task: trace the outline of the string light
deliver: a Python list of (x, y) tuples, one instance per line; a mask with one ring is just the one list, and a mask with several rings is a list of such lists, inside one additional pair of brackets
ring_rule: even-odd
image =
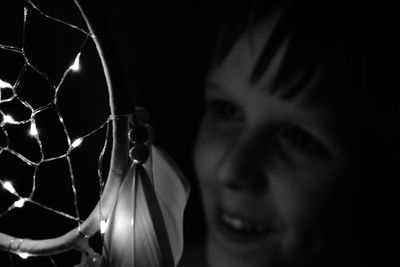
[(3, 188), (10, 192), (12, 194), (17, 195), (17, 193), (15, 189), (10, 181), (6, 181), (4, 182), (0, 180), (2, 184)]
[[(0, 89), (3, 89), (10, 88), (11, 90), (12, 86), (12, 85), (7, 82), (2, 80), (1, 78), (0, 80)], [(1, 96), (1, 92), (0, 94)]]
[(13, 186), (11, 182), (7, 181), (4, 181), (0, 180), (1, 185), (2, 184), (3, 188), (7, 190), (10, 193), (20, 198), (19, 199), (11, 205), (7, 211), (0, 214), (0, 218), (1, 217), (9, 211), (13, 209), (14, 208), (19, 208), (23, 207), (26, 202), (29, 202), (44, 209), (52, 212), (72, 220), (79, 222), (81, 222), (81, 220), (77, 217), (75, 217), (66, 213), (52, 208), (42, 204), (29, 198), (24, 198), (19, 195)]
[(19, 253), (18, 252), (18, 256), (22, 258), (22, 259), (26, 259), (30, 257), (30, 254), (23, 252)]
[(79, 139), (74, 140), (72, 144), (71, 145), (72, 148), (75, 148), (79, 146), (79, 144), (80, 146), (83, 140), (82, 138), (77, 138)]
[(33, 136), (37, 136), (38, 135), (38, 131), (36, 127), (36, 123), (34, 122), (32, 122), (31, 125), (30, 129), (29, 134)]
[(78, 71), (80, 68), (80, 57), (81, 53), (78, 53), (73, 64), (70, 67), (70, 69), (74, 71)]
[(16, 122), (18, 121), (15, 121), (11, 115), (4, 115), (3, 118), (3, 123), (14, 124), (18, 123)]
[(26, 201), (25, 199), (21, 198), (20, 199), (14, 202), (13, 206), (17, 208), (22, 208), (24, 205)]
[[(4, 50), (19, 54), (24, 58), (25, 62), (20, 74), (15, 82), (15, 87), (1, 78), (0, 81), (0, 104), (15, 99), (32, 111), (30, 119), (22, 121), (17, 121), (9, 114), (4, 114), (0, 107), (0, 118), (2, 117), (0, 124), (0, 130), (4, 133), (5, 141), (5, 146), (0, 147), (0, 154), (5, 153), (9, 153), (15, 156), (27, 165), (34, 167), (34, 173), (32, 177), (33, 183), (32, 190), (28, 197), (24, 197), (20, 196), (10, 181), (4, 181), (0, 178), (0, 182), (4, 189), (18, 198), (8, 209), (0, 214), (0, 218), (15, 208), (24, 208), (26, 202), (28, 202), (69, 219), (76, 221), (79, 225), (82, 221), (79, 216), (77, 198), (77, 194), (75, 186), (75, 181), (70, 154), (71, 150), (79, 146), (86, 139), (107, 126), (107, 131), (105, 137), (104, 146), (99, 158), (99, 167), (98, 171), (100, 184), (103, 185), (101, 174), (101, 164), (107, 142), (110, 124), (114, 117), (110, 116), (99, 126), (87, 134), (76, 139), (71, 144), (70, 137), (58, 104), (58, 92), (62, 87), (64, 79), (70, 71), (75, 72), (80, 70), (80, 57), (83, 50), (88, 39), (95, 37), (93, 34), (83, 29), (48, 15), (42, 11), (29, 0), (25, 0), (23, 23), (23, 38), (22, 47), (17, 47), (0, 44), (0, 50)], [(26, 24), (31, 12), (35, 11), (46, 18), (71, 28), (80, 32), (84, 35), (84, 39), (72, 65), (66, 69), (58, 85), (53, 85), (50, 78), (29, 60), (25, 53), (25, 32)], [(41, 163), (53, 161), (62, 159), (66, 159), (69, 165), (69, 171), (71, 182), (71, 189), (73, 193), (76, 217), (62, 211), (51, 208), (32, 199), (36, 188), (36, 174)], [(42, 145), (42, 140), (39, 135), (35, 120), (35, 116), (44, 111), (48, 110), (55, 107), (56, 113), (63, 129), (66, 137), (70, 146), (64, 153), (50, 158), (46, 158)], [(31, 105), (20, 97), (15, 89), (28, 69), (32, 70), (43, 77), (46, 82), (55, 90), (55, 95), (53, 101), (43, 106), (34, 109)], [(4, 124), (25, 124), (30, 125), (29, 135), (34, 136), (39, 147), (41, 156), (40, 161), (36, 162), (23, 155), (9, 147), (9, 134)], [(107, 227), (107, 223), (104, 219), (100, 219), (100, 233), (105, 234)], [(26, 259), (32, 255), (17, 250), (15, 253), (23, 259)], [(12, 91), (11, 97), (8, 96), (6, 100), (1, 97), (5, 89)], [(56, 266), (52, 258), (50, 258), (54, 266)], [(102, 187), (100, 187), (100, 194), (101, 196)]]

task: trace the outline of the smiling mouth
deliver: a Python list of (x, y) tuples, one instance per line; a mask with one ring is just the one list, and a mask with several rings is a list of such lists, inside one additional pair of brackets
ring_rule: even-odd
[(217, 214), (217, 227), (222, 234), (227, 238), (233, 241), (239, 242), (252, 241), (264, 238), (268, 234), (272, 233), (272, 227), (263, 223), (259, 223), (252, 220), (239, 215), (228, 212), (220, 208)]

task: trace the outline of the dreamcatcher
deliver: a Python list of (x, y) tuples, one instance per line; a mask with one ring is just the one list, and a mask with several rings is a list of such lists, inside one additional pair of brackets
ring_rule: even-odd
[[(36, 202), (34, 198), (35, 186), (35, 178), (31, 193), (27, 196), (20, 195), (10, 182), (0, 177), (3, 188), (17, 198), (6, 212), (23, 207), (27, 201), (76, 221), (78, 226), (65, 234), (51, 239), (35, 240), (10, 236), (0, 232), (0, 249), (24, 257), (52, 255), (74, 249), (82, 251), (82, 261), (78, 266), (176, 266), (183, 250), (183, 211), (188, 197), (189, 187), (185, 179), (171, 159), (163, 151), (152, 144), (154, 131), (148, 120), (148, 116), (144, 108), (131, 108), (126, 94), (119, 63), (114, 54), (114, 45), (100, 13), (75, 1), (87, 24), (88, 31), (48, 15), (35, 6), (30, 0), (26, 0), (23, 7), (24, 17), (24, 29), (32, 10), (49, 19), (65, 25), (86, 35), (84, 41), (72, 65), (66, 69), (59, 84), (51, 84), (46, 74), (30, 62), (24, 51), (24, 46), (17, 47), (0, 44), (0, 49), (20, 54), (24, 59), (24, 69), (30, 68), (44, 77), (55, 91), (54, 97), (50, 102), (35, 108), (18, 93), (19, 77), (14, 84), (0, 78), (0, 104), (12, 101), (18, 101), (31, 112), (29, 118), (24, 120), (15, 119), (0, 109), (1, 115), (0, 129), (6, 141), (1, 146), (0, 153), (9, 153), (35, 169), (34, 178), (37, 170), (42, 163), (59, 159), (68, 161), (73, 192), (75, 189), (75, 180), (69, 154), (87, 138), (101, 129), (108, 128), (105, 144), (99, 158), (101, 164), (107, 144), (109, 129), (112, 129), (112, 150), (108, 177), (97, 205), (86, 220), (80, 220), (75, 198), (76, 215), (75, 217)], [(111, 115), (101, 126), (85, 135), (73, 140), (69, 136), (58, 106), (58, 92), (65, 78), (72, 71), (78, 70), (80, 57), (85, 43), (93, 39), (101, 59), (108, 86)], [(36, 116), (48, 108), (54, 108), (65, 133), (68, 147), (64, 154), (51, 158), (46, 158), (42, 150), (41, 135), (36, 125)], [(41, 160), (32, 161), (10, 146), (6, 125), (29, 125), (30, 134), (34, 137), (41, 152)], [(95, 252), (89, 245), (88, 241), (97, 231), (101, 232), (103, 243), (102, 256)], [(102, 182), (101, 166), (99, 167), (100, 184)]]

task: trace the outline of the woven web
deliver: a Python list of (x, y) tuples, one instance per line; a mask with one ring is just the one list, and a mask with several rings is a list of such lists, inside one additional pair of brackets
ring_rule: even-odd
[[(94, 36), (82, 26), (76, 26), (43, 11), (32, 1), (26, 0), (12, 7), (13, 11), (19, 12), (19, 23), (7, 25), (8, 31), (17, 36), (19, 41), (8, 39), (9, 35), (0, 32), (0, 181), (0, 231), (20, 236), (31, 234), (30, 228), (36, 228), (33, 232), (36, 236), (25, 236), (29, 238), (45, 238), (54, 237), (46, 230), (62, 223), (62, 230), (56, 229), (58, 235), (82, 222), (81, 206), (88, 207), (84, 212), (85, 217), (98, 200), (98, 196), (85, 198), (95, 189), (101, 191), (104, 184), (102, 172), (102, 160), (106, 150), (111, 119), (107, 100), (105, 81), (93, 40)], [(84, 70), (86, 63), (96, 71), (87, 74)], [(10, 264), (15, 265), (15, 256), (10, 254)], [(56, 261), (49, 256), (48, 262), (56, 267)], [(76, 15), (81, 16), (71, 0), (70, 5), (74, 6)], [(88, 200), (93, 205), (81, 205)], [(87, 183), (89, 179), (100, 182)], [(85, 188), (78, 192), (79, 185)], [(92, 118), (96, 112), (97, 118)], [(95, 62), (90, 62), (95, 57)]]

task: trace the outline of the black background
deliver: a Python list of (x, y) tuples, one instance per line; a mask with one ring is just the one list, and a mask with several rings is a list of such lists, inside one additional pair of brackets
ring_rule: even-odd
[[(144, 106), (150, 112), (150, 122), (156, 129), (155, 143), (169, 152), (182, 168), (192, 186), (185, 222), (186, 236), (188, 240), (202, 235), (200, 209), (192, 168), (192, 145), (200, 109), (204, 58), (202, 47), (201, 15), (204, 7), (197, 2), (173, 1), (133, 1), (129, 4), (122, 2), (121, 9), (105, 12), (110, 27), (120, 30), (113, 41), (119, 49), (120, 64), (127, 73), (124, 82), (129, 93), (132, 106)], [(70, 136), (74, 139), (99, 126), (110, 114), (107, 89), (101, 65), (93, 42), (89, 40), (82, 51), (80, 72), (68, 74), (60, 89), (59, 105)], [(44, 18), (31, 8), (26, 25), (25, 52), (30, 61), (48, 75), (53, 84), (58, 83), (64, 70), (71, 65), (82, 42), (84, 35), (61, 24)], [(39, 239), (57, 236), (76, 226), (75, 222), (26, 203), (25, 208), (12, 211), (0, 219), (0, 231), (19, 237)], [(97, 202), (99, 195), (97, 171), (97, 160), (103, 144), (105, 133), (104, 129), (86, 141), (71, 154), (77, 188), (78, 204), (81, 218), (85, 218)], [(37, 176), (37, 189), (34, 199), (46, 205), (74, 215), (73, 198), (66, 160), (40, 166)], [(3, 14), (0, 18), (0, 44), (22, 47), (23, 1), (6, 0), (1, 2), (0, 9)], [(47, 158), (64, 153), (67, 146), (63, 133), (53, 109), (37, 117), (37, 126), (43, 141), (44, 153)], [(31, 190), (33, 169), (7, 153), (1, 153), (0, 158), (0, 174), (2, 179), (12, 181), (20, 195), (27, 196)], [(51, 100), (52, 90), (40, 76), (29, 70), (23, 77), (18, 91), (25, 99), (31, 99), (38, 106)], [(73, 1), (40, 1), (32, 1), (47, 14), (86, 29), (86, 25)], [(40, 157), (34, 139), (27, 134), (28, 126), (7, 126), (12, 147), (37, 161)], [(0, 78), (14, 84), (23, 63), (22, 55), (0, 50)], [(24, 260), (14, 255), (11, 261), (7, 252), (0, 252), (0, 266), (52, 266), (50, 259), (46, 257), (34, 257)], [(75, 251), (53, 256), (57, 266), (72, 266), (80, 261), (80, 254)], [(1, 104), (2, 111), (12, 113), (16, 119), (25, 119), (30, 115), (15, 104)], [(4, 211), (17, 199), (4, 190), (0, 190), (0, 212)], [(90, 7), (104, 15), (106, 4), (95, 1)], [(97, 251), (101, 251), (99, 238), (95, 237), (92, 243)], [(104, 169), (106, 176), (107, 162)]]

